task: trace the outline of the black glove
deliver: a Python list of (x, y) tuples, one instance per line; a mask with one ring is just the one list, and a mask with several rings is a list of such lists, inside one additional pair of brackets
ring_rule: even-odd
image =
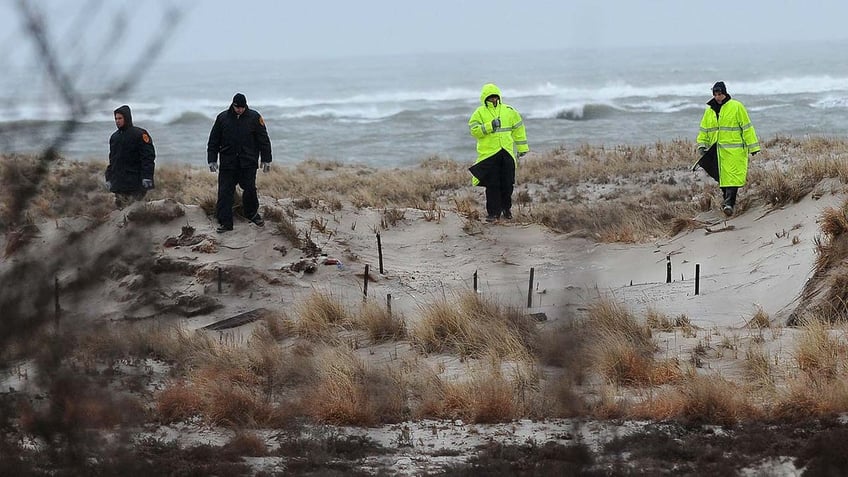
[(499, 118), (494, 118), (491, 123), (493, 131), (498, 129), (501, 125), (501, 122)]
[(218, 171), (218, 166), (217, 162), (210, 162), (208, 164), (210, 171), (214, 173)]
[(527, 152), (519, 152), (518, 154), (519, 158), (520, 158), (527, 154)]
[(753, 156), (754, 156), (760, 151), (755, 151), (750, 154)]

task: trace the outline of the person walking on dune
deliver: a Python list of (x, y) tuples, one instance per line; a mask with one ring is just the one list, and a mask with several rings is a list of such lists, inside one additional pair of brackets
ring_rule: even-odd
[(143, 199), (147, 191), (154, 188), (155, 150), (152, 139), (147, 130), (134, 126), (130, 107), (125, 104), (114, 110), (114, 118), (117, 129), (111, 136), (109, 142), (109, 163), (105, 172), (106, 188), (115, 195), (116, 206), (121, 209), (132, 203)]
[(468, 122), (470, 134), (477, 139), (477, 158), (474, 165), (468, 169), (472, 175), (472, 185), (485, 187), (487, 217), (486, 222), (494, 222), (500, 218), (511, 219), (512, 196), (518, 159), (529, 151), (525, 128), (520, 114), (512, 107), (501, 102), (501, 92), (496, 85), (489, 83), (482, 87), (480, 98), (481, 105), (474, 111)]
[(761, 149), (757, 136), (746, 109), (740, 101), (730, 98), (724, 82), (718, 81), (712, 88), (713, 97), (708, 103), (701, 121), (697, 141), (700, 159), (696, 165), (700, 165), (712, 177), (718, 182), (723, 194), (722, 210), (727, 217), (733, 214), (736, 203), (738, 189), (746, 184), (748, 165), (748, 155), (756, 155)]
[(210, 133), (207, 148), (207, 160), (210, 170), (218, 173), (218, 185), (216, 213), (219, 224), (216, 232), (221, 233), (233, 230), (233, 201), (236, 184), (243, 189), (243, 216), (259, 227), (264, 226), (264, 221), (258, 212), (259, 205), (256, 184), (256, 174), (260, 158), (263, 172), (269, 172), (272, 159), (271, 143), (264, 120), (259, 112), (248, 108), (246, 97), (241, 93), (236, 93), (229, 108), (218, 115)]

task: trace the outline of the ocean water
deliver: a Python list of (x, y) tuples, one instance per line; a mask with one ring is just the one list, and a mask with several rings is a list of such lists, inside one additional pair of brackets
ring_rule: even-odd
[[(59, 145), (63, 155), (71, 159), (107, 161), (109, 135), (115, 130), (111, 111), (122, 104), (130, 104), (136, 124), (149, 130), (156, 145), (158, 162), (205, 164), (205, 146), (215, 115), (228, 106), (234, 92), (244, 92), (251, 108), (258, 110), (267, 122), (276, 162), (295, 163), (307, 158), (392, 167), (414, 164), (436, 155), (470, 163), (475, 159), (475, 140), (468, 134), (467, 119), (478, 105), (481, 85), (492, 81), (502, 89), (504, 101), (523, 114), (531, 150), (541, 151), (587, 144), (647, 144), (675, 139), (693, 141), (714, 81), (725, 81), (731, 96), (744, 102), (762, 141), (776, 135), (813, 135), (842, 136), (848, 134), (848, 62), (835, 59), (834, 52), (848, 51), (848, 41), (714, 47), (675, 47), (535, 51), (495, 54), (461, 53), (331, 59), (153, 64), (134, 80), (133, 88), (124, 94), (102, 97), (112, 81), (126, 72), (119, 67), (76, 68), (72, 85), (86, 99), (88, 111), (71, 138)], [(67, 114), (59, 93), (39, 71), (15, 70), (0, 78), (0, 150), (7, 152), (36, 152), (55, 135)]]

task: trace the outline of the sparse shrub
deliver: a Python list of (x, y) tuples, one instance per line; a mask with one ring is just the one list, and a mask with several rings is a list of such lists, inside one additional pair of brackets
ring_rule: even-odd
[(254, 433), (243, 431), (239, 431), (222, 447), (222, 452), (228, 453), (238, 458), (246, 456), (255, 457), (261, 457), (268, 454), (268, 449), (263, 439)]
[(390, 313), (388, 309), (371, 302), (368, 302), (362, 306), (358, 315), (355, 319), (355, 323), (360, 327), (366, 330), (372, 343), (378, 343), (393, 340), (402, 339), (406, 334), (406, 326), (403, 317), (397, 314)]
[(654, 362), (653, 354), (656, 350), (656, 345), (652, 339), (650, 329), (637, 323), (634, 316), (621, 305), (610, 300), (602, 299), (592, 304), (589, 309), (589, 319), (587, 325), (590, 330), (591, 341), (589, 351), (596, 368), (602, 375), (613, 383), (624, 384), (649, 384), (654, 376)]
[(328, 338), (330, 332), (349, 323), (350, 319), (347, 311), (338, 298), (332, 295), (315, 291), (297, 306), (297, 319), (294, 330), (301, 336), (316, 339)]
[(759, 307), (747, 324), (748, 328), (755, 329), (759, 329), (770, 328), (771, 324), (769, 316), (762, 308), (763, 307)]
[(464, 356), (480, 357), (491, 351), (498, 356), (527, 357), (535, 332), (535, 325), (529, 317), (515, 310), (505, 310), (496, 304), (484, 300), (478, 295), (472, 292), (465, 292), (457, 296), (454, 302), (442, 300), (422, 306), (422, 316), (414, 326), (411, 334), (414, 343), (425, 353), (453, 350)]
[(186, 420), (201, 413), (203, 408), (203, 402), (201, 398), (192, 387), (183, 383), (176, 383), (162, 390), (156, 397), (157, 413), (160, 420), (164, 423), (171, 423)]
[(403, 419), (406, 405), (404, 388), (400, 375), (389, 370), (385, 371), (368, 369), (363, 361), (355, 355), (352, 351), (340, 348), (332, 348), (324, 351), (316, 358), (317, 366), (315, 381), (307, 391), (304, 401), (304, 406), (307, 413), (322, 422), (341, 425), (356, 425), (365, 426), (383, 422), (397, 422)]
[(840, 371), (844, 358), (840, 358), (842, 348), (837, 339), (831, 336), (827, 327), (818, 319), (807, 319), (803, 325), (801, 335), (798, 339), (795, 356), (799, 369), (805, 373), (813, 381), (834, 379)]

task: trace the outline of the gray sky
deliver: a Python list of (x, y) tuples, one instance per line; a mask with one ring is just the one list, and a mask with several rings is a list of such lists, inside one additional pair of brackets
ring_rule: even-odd
[[(140, 44), (155, 32), (167, 5), (177, 5), (187, 12), (162, 58), (166, 61), (232, 59), (327, 57), (457, 51), (496, 52), (506, 50), (707, 44), (733, 44), (741, 47), (750, 42), (785, 42), (848, 38), (845, 22), (848, 17), (848, 3), (843, 0), (748, 0), (743, 2), (664, 0), (488, 0), (432, 0), (424, 2), (377, 0), (356, 2), (336, 0), (129, 0), (97, 1), (31, 0), (42, 7), (57, 38), (64, 38), (60, 32), (71, 30), (74, 17), (83, 10), (97, 8), (102, 12), (86, 22), (85, 41), (106, 43), (111, 33), (108, 25), (114, 11), (125, 13), (127, 45)], [(0, 0), (0, 16), (19, 19), (15, 7), (18, 0)], [(3, 45), (21, 53), (15, 31), (6, 29)]]

